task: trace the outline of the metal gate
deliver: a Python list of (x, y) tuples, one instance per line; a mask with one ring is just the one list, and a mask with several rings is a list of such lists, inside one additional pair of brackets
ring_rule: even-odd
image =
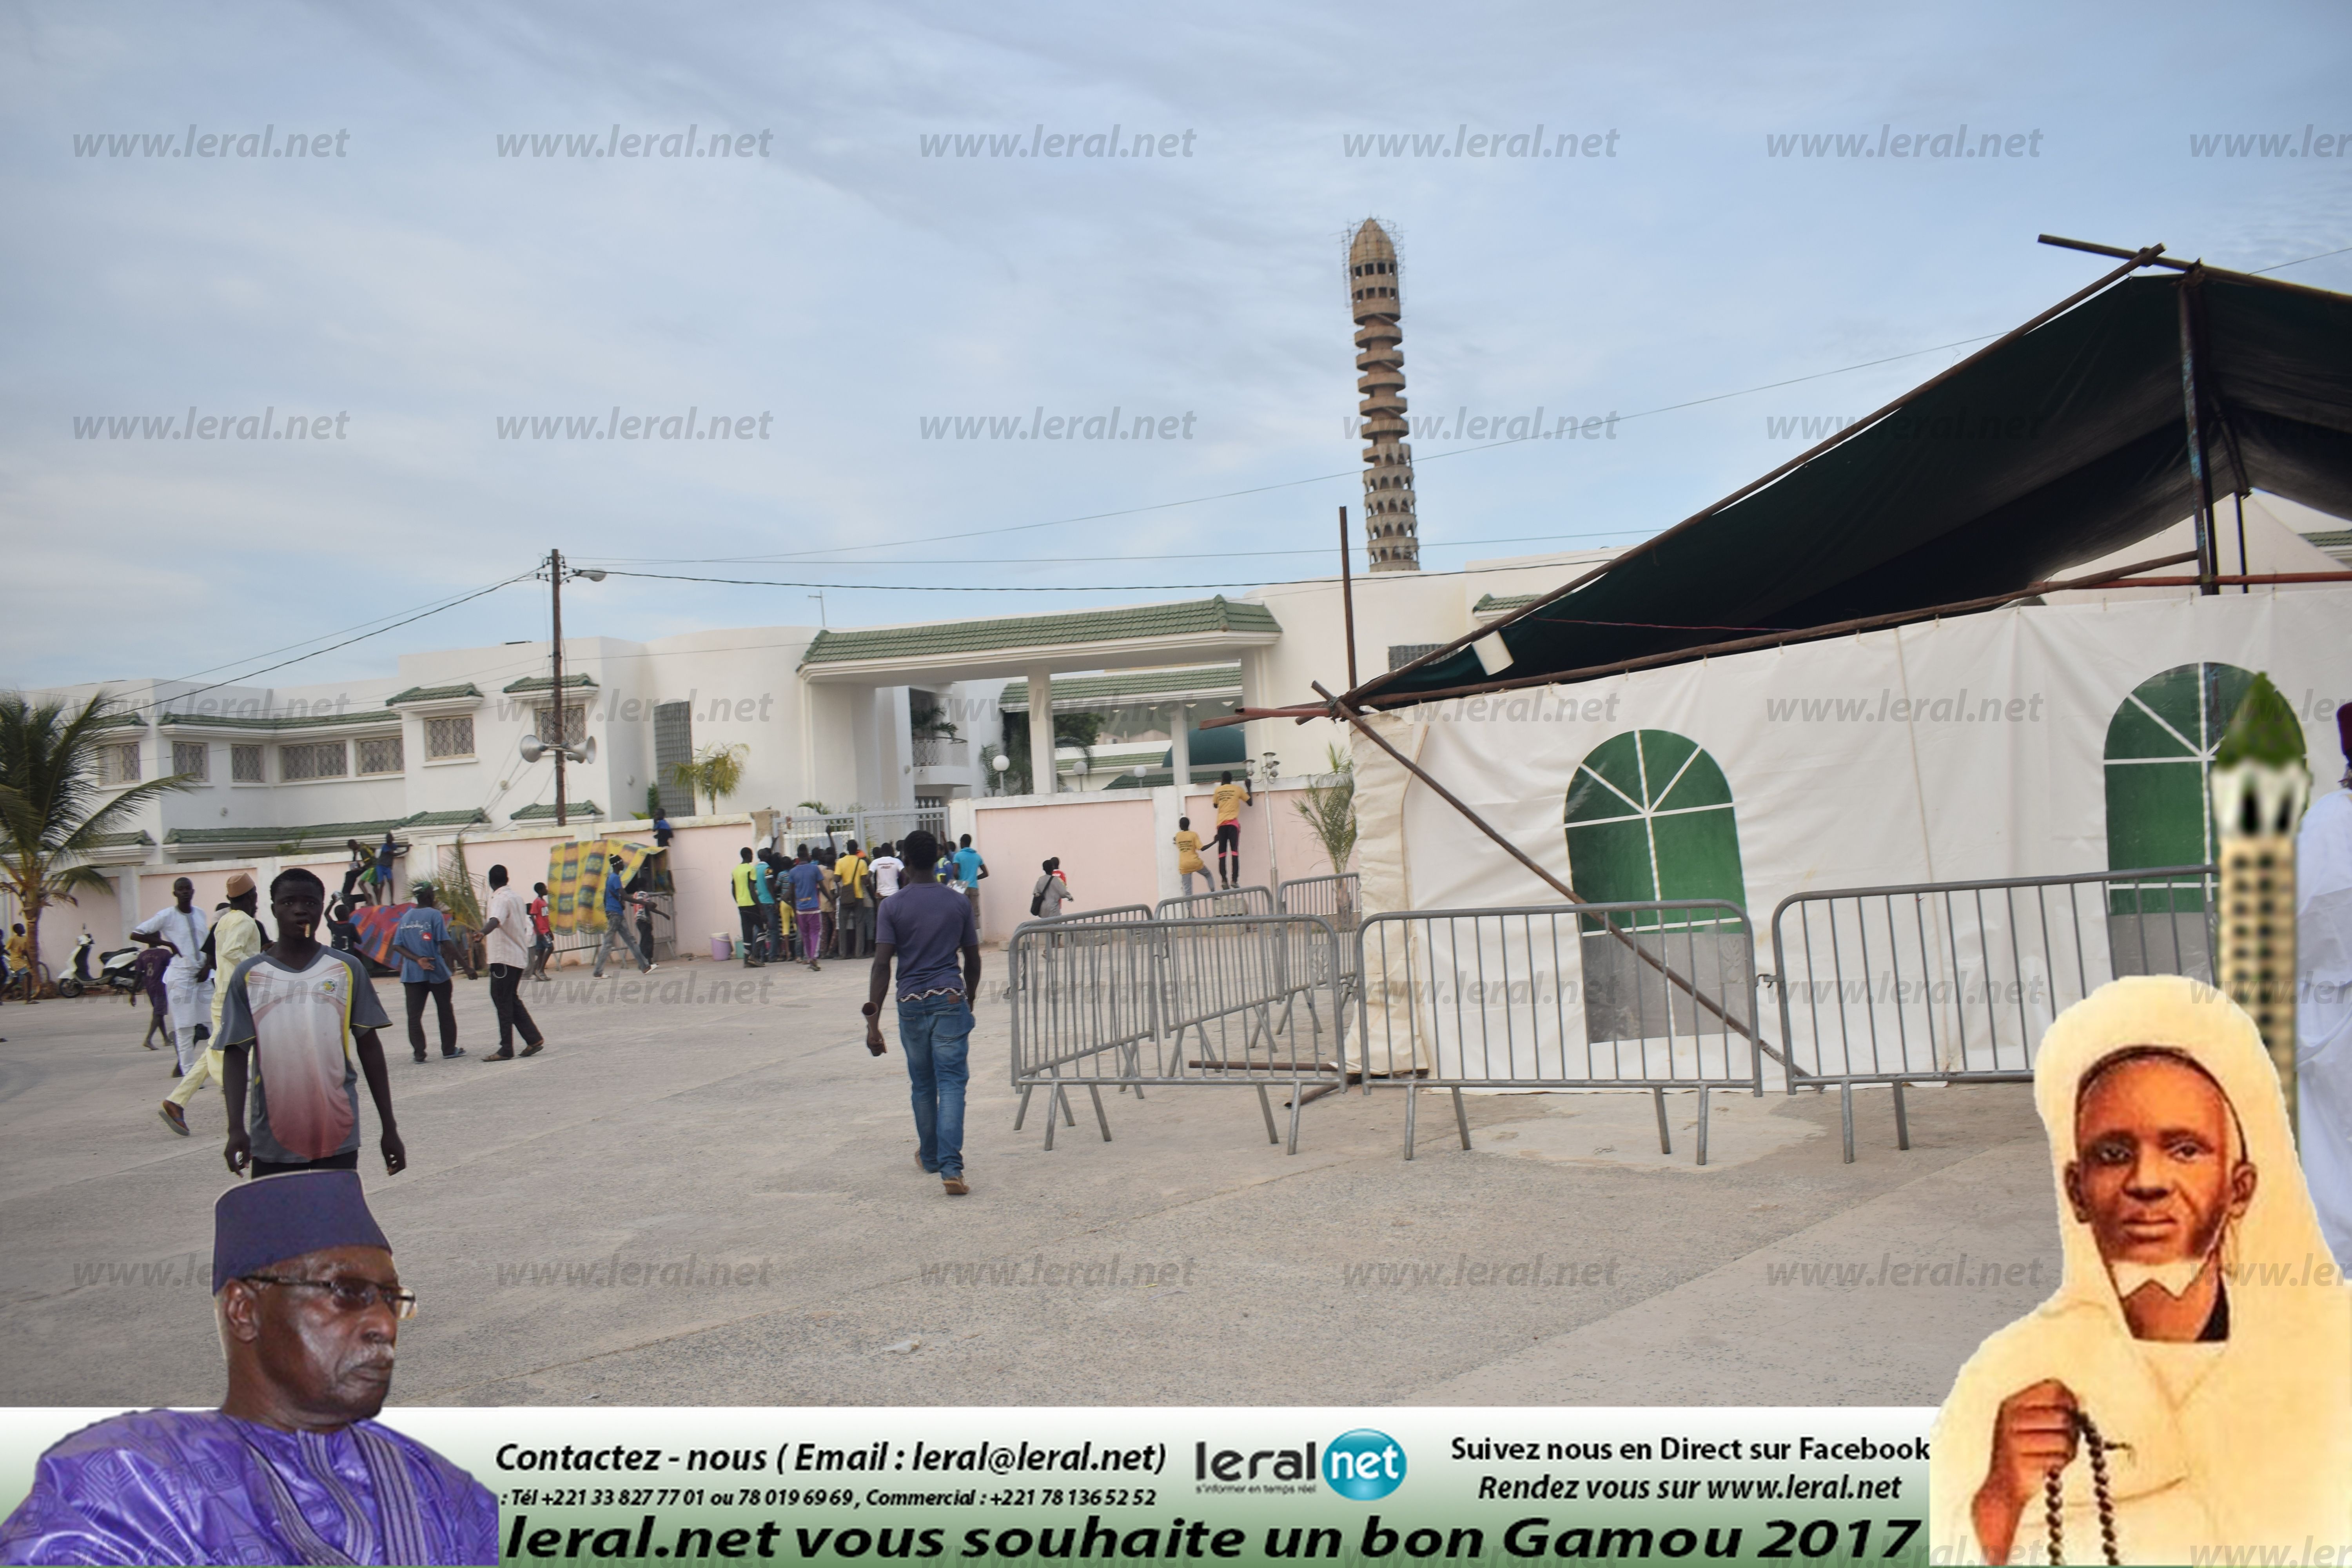
[(1775, 987), (1791, 1094), (1801, 1085), (1840, 1087), (1845, 1161), (1853, 1160), (1852, 1086), (1884, 1082), (1893, 1089), (1898, 1146), (1908, 1149), (1906, 1082), (2030, 1081), (2039, 1038), (2059, 1012), (2116, 976), (2141, 973), (2183, 974), (2211, 982), (2216, 970), (2215, 867), (2200, 865), (2028, 878), (1827, 890), (1793, 895), (1778, 904), (1770, 920)]
[(1463, 1089), (1650, 1089), (1655, 1106), (1662, 1152), (1672, 1152), (1664, 1100), (1666, 1089), (1696, 1089), (1699, 1096), (1696, 1162), (1706, 1163), (1709, 1091), (1717, 1087), (1763, 1091), (1752, 929), (1741, 907), (1723, 900), (1674, 900), (1381, 913), (1363, 918), (1356, 940), (1358, 1053), (1349, 1058), (1370, 1094), (1377, 1079), (1407, 1092), (1405, 1158), (1413, 1158), (1418, 1091), (1450, 1089), (1460, 1144), (1471, 1147)]

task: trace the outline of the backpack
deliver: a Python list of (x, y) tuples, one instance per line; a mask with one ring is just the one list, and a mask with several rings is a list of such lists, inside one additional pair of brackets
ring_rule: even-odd
[(1050, 873), (1040, 878), (1033, 895), (1030, 906), (1030, 912), (1033, 918), (1042, 917), (1044, 901), (1051, 878)]

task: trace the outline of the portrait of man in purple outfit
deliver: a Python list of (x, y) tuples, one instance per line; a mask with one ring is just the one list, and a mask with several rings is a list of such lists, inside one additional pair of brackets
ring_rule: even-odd
[(488, 1490), (443, 1457), (375, 1421), (390, 1390), (399, 1324), (415, 1314), (416, 1297), (399, 1284), (390, 1245), (367, 1208), (357, 1173), (330, 1169), (264, 1177), (229, 1188), (216, 1202), (213, 1281), (216, 1321), (227, 1363), (227, 1394), (217, 1411), (139, 1411), (105, 1420), (63, 1438), (38, 1459), (30, 1495), (0, 1526), (0, 1563), (488, 1564), (499, 1562), (498, 1506)]

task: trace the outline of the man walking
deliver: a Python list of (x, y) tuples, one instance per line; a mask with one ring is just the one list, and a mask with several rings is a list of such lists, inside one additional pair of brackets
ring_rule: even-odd
[(733, 898), (738, 910), (742, 964), (747, 967), (758, 966), (761, 961), (758, 953), (764, 936), (764, 922), (759, 911), (756, 885), (762, 869), (756, 862), (753, 849), (746, 846), (740, 850), (740, 862), (730, 873)]
[(790, 895), (789, 889), (783, 882), (785, 865), (779, 851), (770, 847), (761, 853), (761, 869), (757, 892), (761, 898), (764, 933), (763, 956), (772, 962), (782, 962), (790, 955), (785, 939), (783, 910)]
[(361, 1133), (355, 1079), (364, 1072), (378, 1118), (381, 1151), (388, 1175), (407, 1167), (377, 1031), (390, 1024), (360, 959), (321, 946), (314, 937), (325, 904), (325, 886), (313, 873), (299, 868), (280, 872), (269, 888), (278, 940), (229, 975), (223, 1014), (224, 1090), (229, 1120), (224, 1156), (232, 1172), (257, 1178), (309, 1169), (356, 1170)]
[(990, 875), (983, 858), (973, 848), (971, 835), (960, 836), (959, 846), (952, 855), (956, 879), (963, 885), (966, 898), (971, 904), (976, 932), (980, 927), (981, 900), (979, 883)]
[(1236, 785), (1232, 772), (1224, 771), (1212, 801), (1217, 816), (1214, 842), (1221, 887), (1227, 889), (1236, 888), (1241, 874), (1240, 813), (1244, 805), (1254, 805), (1254, 796), (1246, 781)]
[(878, 1057), (887, 1049), (880, 1026), (881, 1003), (891, 991), (894, 959), (900, 1044), (906, 1057), (920, 1168), (941, 1176), (946, 1195), (966, 1195), (962, 1146), (972, 998), (978, 994), (982, 959), (969, 902), (935, 882), (933, 868), (940, 858), (936, 838), (919, 829), (904, 841), (908, 856), (908, 883), (880, 907), (868, 1001), (863, 1005), (868, 1050)]
[(444, 953), (457, 958), (471, 978), (478, 978), (451, 938), (445, 915), (437, 909), (436, 890), (428, 885), (415, 889), (415, 904), (402, 915), (394, 931), (392, 946), (400, 960), (408, 1037), (415, 1062), (426, 1061), (426, 1041), (422, 1017), (428, 997), (436, 1007), (442, 1058), (448, 1060), (467, 1054), (457, 1044), (453, 999), (453, 979)]
[(132, 939), (154, 949), (169, 949), (173, 955), (163, 975), (169, 1022), (180, 1077), (184, 1078), (197, 1065), (196, 1032), (201, 1025), (208, 1031), (212, 987), (202, 981), (202, 949), (209, 928), (205, 914), (194, 906), (194, 883), (183, 876), (173, 884), (173, 904), (140, 922), (130, 933)]
[(512, 889), (504, 865), (492, 865), (486, 876), (491, 895), (483, 931), (490, 976), (490, 994), (499, 1030), (499, 1048), (482, 1059), (488, 1061), (514, 1060), (513, 1036), (519, 1029), (526, 1042), (521, 1056), (536, 1055), (543, 1047), (543, 1038), (519, 995), (519, 985), (530, 963), (530, 951), (524, 944), (526, 935), (534, 936), (529, 906), (518, 889)]
[(1059, 859), (1055, 856), (1041, 862), (1041, 878), (1033, 891), (1031, 912), (1034, 918), (1051, 920), (1058, 918), (1063, 905), (1074, 897), (1061, 870)]
[(809, 854), (804, 845), (787, 874), (803, 955), (812, 972), (817, 972), (825, 923), (821, 908), (824, 873)]
[(532, 884), (534, 896), (528, 905), (532, 937), (530, 954), (529, 973), (535, 982), (549, 982), (546, 967), (553, 949), (551, 921), (548, 913), (549, 902), (547, 887), (543, 881)]
[[(234, 873), (226, 882), (227, 904), (214, 921), (199, 981), (210, 982), (215, 971), (225, 977), (247, 959), (260, 952), (264, 944), (262, 931), (255, 917), (259, 894), (249, 873)], [(194, 1066), (163, 1102), (160, 1114), (171, 1130), (184, 1137), (190, 1135), (184, 1110), (206, 1081), (221, 1083), (224, 1068), (221, 1047), (224, 992), (217, 983), (208, 984), (213, 993), (207, 1020), (209, 1037)]]
[(640, 949), (635, 934), (631, 931), (630, 899), (625, 892), (619, 868), (607, 859), (602, 900), (606, 926), (592, 970), (592, 978), (601, 978), (605, 961), (617, 942), (635, 961), (642, 974), (656, 968), (646, 952)]

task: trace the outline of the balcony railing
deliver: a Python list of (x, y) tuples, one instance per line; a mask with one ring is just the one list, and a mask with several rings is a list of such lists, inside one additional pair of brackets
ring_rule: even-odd
[(945, 767), (967, 767), (970, 760), (970, 742), (964, 740), (938, 737), (917, 736), (912, 738), (912, 765), (919, 768)]

